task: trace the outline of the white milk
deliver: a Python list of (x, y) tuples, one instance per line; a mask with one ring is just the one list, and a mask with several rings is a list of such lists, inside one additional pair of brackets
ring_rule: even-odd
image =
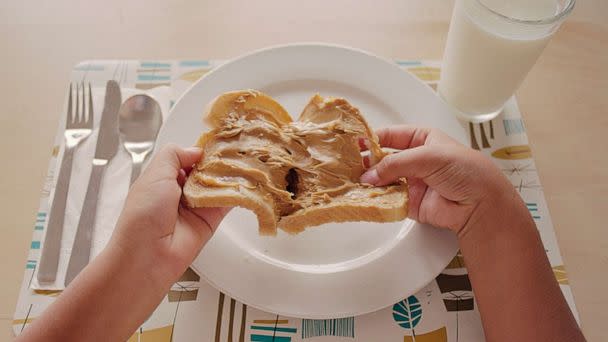
[(554, 17), (558, 11), (558, 0), (456, 0), (443, 59), (441, 78), (438, 88), (440, 95), (455, 109), (462, 113), (456, 113), (473, 121), (481, 121), (490, 119), (497, 115), (506, 101), (511, 97), (541, 53), (558, 24), (539, 24), (521, 23), (503, 18), (483, 7), (480, 2), (496, 12), (509, 17), (524, 20), (539, 20)]

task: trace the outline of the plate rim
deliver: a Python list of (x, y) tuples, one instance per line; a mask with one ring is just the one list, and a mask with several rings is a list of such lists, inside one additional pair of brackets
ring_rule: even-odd
[[(217, 72), (222, 67), (227, 64), (258, 54), (274, 50), (287, 48), (310, 47), (336, 48), (359, 53), (376, 59), (392, 66), (401, 72), (404, 72), (411, 76), (417, 81), (423, 84), (428, 92), (435, 95), (432, 89), (423, 83), (410, 72), (401, 68), (394, 61), (370, 52), (363, 49), (342, 44), (317, 41), (304, 41), (302, 42), (296, 42), (281, 44), (275, 44), (251, 50), (247, 52), (240, 54), (235, 57), (226, 59), (219, 64), (215, 66), (190, 85), (187, 88), (175, 101), (167, 117), (171, 117), (174, 110), (179, 102), (199, 83), (210, 77)], [(164, 123), (159, 132), (160, 137), (164, 127)], [(438, 99), (443, 102), (440, 97)]]

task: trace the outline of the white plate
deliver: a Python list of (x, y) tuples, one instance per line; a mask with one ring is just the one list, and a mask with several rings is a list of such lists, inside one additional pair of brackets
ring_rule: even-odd
[[(410, 220), (393, 223), (355, 223), (329, 224), (309, 229), (294, 237), (279, 231), (278, 237), (259, 237), (257, 229), (257, 219), (251, 212), (238, 208), (231, 211), (193, 265), (200, 275), (219, 290), (248, 305), (277, 314), (305, 318), (333, 318), (364, 314), (390, 305), (414, 293), (432, 280), (446, 265), (457, 251), (457, 241), (452, 232), (423, 225)], [(465, 131), (430, 88), (392, 63), (361, 51), (342, 47), (313, 44), (297, 44), (261, 50), (226, 63), (206, 75), (193, 85), (174, 106), (172, 113), (160, 132), (158, 147), (172, 141), (183, 146), (191, 146), (204, 129), (200, 119), (205, 105), (218, 95), (226, 91), (251, 88), (260, 90), (274, 97), (294, 116), (298, 115), (313, 93), (343, 97), (361, 110), (371, 125), (376, 128), (399, 123), (411, 123), (440, 128), (458, 140), (465, 141)]]

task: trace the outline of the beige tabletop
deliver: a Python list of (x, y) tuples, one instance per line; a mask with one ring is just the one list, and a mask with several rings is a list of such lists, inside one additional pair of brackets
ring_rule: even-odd
[[(194, 58), (228, 58), (265, 46), (300, 41), (320, 41), (355, 46), (389, 58), (414, 59), (441, 59), (453, 2), (444, 0), (342, 1), (165, 1), (151, 0), (124, 1), (112, 0), (92, 2), (57, 0), (53, 1), (3, 1), (0, 5), (0, 102), (2, 106), (0, 140), (2, 164), (0, 183), (0, 216), (4, 222), (0, 235), (0, 317), (1, 325), (0, 340), (9, 339), (12, 334), (9, 328), (16, 302), (50, 151), (57, 126), (71, 67), (83, 59)], [(607, 135), (608, 123), (608, 0), (580, 0), (573, 14), (551, 42), (519, 91), (518, 98), (582, 323), (583, 330), (590, 341), (600, 341), (605, 337), (608, 302), (608, 187)]]

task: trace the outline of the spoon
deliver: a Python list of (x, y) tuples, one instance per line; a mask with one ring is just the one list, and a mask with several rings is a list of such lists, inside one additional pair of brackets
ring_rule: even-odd
[(140, 94), (128, 98), (121, 106), (119, 112), (119, 130), (121, 134), (124, 148), (130, 153), (132, 160), (132, 168), (130, 182), (131, 185), (141, 172), (142, 165), (146, 157), (153, 149), (160, 128), (162, 124), (162, 114), (160, 106), (156, 100), (149, 96)]

